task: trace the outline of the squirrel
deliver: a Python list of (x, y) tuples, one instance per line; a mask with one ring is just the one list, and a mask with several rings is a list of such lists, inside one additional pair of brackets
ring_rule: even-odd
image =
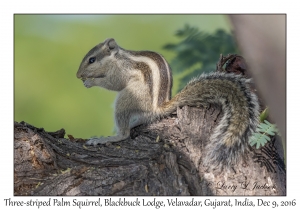
[(202, 106), (207, 107), (211, 104), (220, 104), (222, 108), (223, 116), (211, 135), (207, 148), (207, 153), (204, 159), (204, 164), (214, 168), (225, 167), (229, 167), (238, 162), (249, 148), (248, 141), (251, 135), (255, 130), (258, 124), (259, 108), (258, 98), (251, 90), (249, 86), (251, 80), (236, 74), (229, 74), (218, 72), (203, 74), (198, 77), (191, 80), (178, 94), (171, 98), (172, 78), (171, 68), (163, 56), (155, 52), (147, 51), (132, 51), (121, 48), (114, 39), (110, 38), (94, 47), (86, 54), (81, 63), (77, 73), (77, 78), (81, 79), (87, 88), (97, 86), (118, 92), (115, 104), (115, 122), (117, 130), (117, 135), (108, 137), (92, 138), (87, 141), (86, 145), (91, 145), (104, 144), (108, 142), (116, 142), (127, 139), (130, 135), (130, 129), (144, 123), (148, 123), (172, 113), (179, 107), (186, 106)]

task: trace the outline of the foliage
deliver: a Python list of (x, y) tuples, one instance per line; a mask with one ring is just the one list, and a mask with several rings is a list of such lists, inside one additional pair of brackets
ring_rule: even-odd
[(177, 73), (189, 70), (187, 74), (183, 76), (180, 82), (179, 89), (182, 89), (191, 78), (196, 76), (204, 72), (209, 72), (215, 70), (216, 64), (219, 58), (220, 54), (226, 55), (230, 53), (234, 54), (238, 53), (238, 49), (234, 39), (232, 35), (227, 33), (222, 29), (217, 29), (214, 33), (210, 34), (200, 31), (196, 28), (188, 25), (185, 25), (182, 29), (178, 30), (175, 35), (183, 40), (177, 44), (173, 44), (169, 43), (164, 46), (164, 49), (172, 51), (176, 53), (175, 58), (171, 62), (171, 66), (174, 72)]
[(269, 114), (269, 109), (267, 106), (264, 110), (263, 112), (262, 110), (262, 114), (261, 112), (259, 119), (260, 117), (260, 122), (262, 122), (267, 119), (267, 118)]
[(270, 142), (270, 136), (275, 136), (273, 135), (279, 134), (279, 132), (275, 124), (272, 124), (266, 120), (263, 121), (265, 122), (261, 122), (258, 126), (255, 133), (254, 132), (249, 141), (250, 145), (252, 146), (256, 144), (256, 147), (257, 149), (265, 145), (269, 140)]

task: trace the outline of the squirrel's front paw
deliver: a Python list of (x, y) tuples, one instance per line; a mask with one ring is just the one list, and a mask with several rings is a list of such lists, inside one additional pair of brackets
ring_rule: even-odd
[(91, 145), (96, 146), (98, 144), (104, 144), (108, 142), (106, 138), (104, 137), (92, 137), (94, 138), (90, 138), (86, 143), (86, 145)]

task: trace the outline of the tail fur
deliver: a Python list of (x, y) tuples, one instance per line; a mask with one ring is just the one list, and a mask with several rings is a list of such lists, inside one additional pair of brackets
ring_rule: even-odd
[(161, 113), (168, 114), (172, 113), (177, 107), (181, 107), (185, 105), (194, 106), (202, 105), (207, 106), (210, 104), (220, 104), (222, 108), (223, 116), (217, 126), (213, 131), (206, 149), (207, 152), (204, 158), (204, 165), (208, 166), (212, 169), (220, 169), (222, 170), (238, 163), (249, 148), (248, 140), (257, 127), (259, 112), (259, 105), (257, 97), (251, 90), (249, 86), (250, 80), (239, 75), (233, 74), (217, 73), (204, 74), (190, 81), (184, 89), (168, 102), (165, 103), (161, 108)]

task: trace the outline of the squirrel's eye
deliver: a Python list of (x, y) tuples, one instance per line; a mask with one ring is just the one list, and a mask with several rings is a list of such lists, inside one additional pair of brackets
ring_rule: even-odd
[(89, 60), (89, 62), (90, 64), (95, 62), (96, 58), (95, 57), (91, 57)]

